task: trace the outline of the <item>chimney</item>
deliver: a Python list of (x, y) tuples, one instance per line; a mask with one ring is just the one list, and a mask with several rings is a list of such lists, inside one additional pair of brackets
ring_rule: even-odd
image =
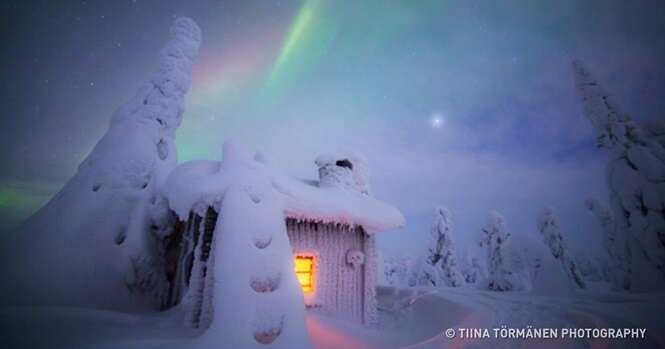
[(359, 192), (363, 194), (369, 194), (369, 190), (367, 180), (362, 165), (362, 158), (355, 156), (338, 156), (325, 154), (318, 157), (315, 162), (318, 167), (319, 179), (319, 187), (335, 187)]

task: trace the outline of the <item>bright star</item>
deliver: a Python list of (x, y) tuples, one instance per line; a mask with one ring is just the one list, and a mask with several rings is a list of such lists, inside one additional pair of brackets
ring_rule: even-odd
[(434, 128), (440, 128), (443, 126), (444, 122), (443, 116), (439, 113), (433, 113), (430, 118), (430, 125)]

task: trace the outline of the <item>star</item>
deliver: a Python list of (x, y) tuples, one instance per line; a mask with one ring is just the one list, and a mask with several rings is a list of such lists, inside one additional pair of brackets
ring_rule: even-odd
[(439, 113), (433, 113), (430, 117), (430, 125), (434, 128), (440, 128), (442, 127), (444, 123), (444, 119), (442, 115)]

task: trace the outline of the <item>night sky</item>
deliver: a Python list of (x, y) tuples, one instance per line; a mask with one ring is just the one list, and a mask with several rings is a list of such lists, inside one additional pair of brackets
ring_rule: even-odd
[(314, 158), (321, 153), (345, 148), (363, 153), (369, 159), (374, 195), (399, 207), (409, 221), (406, 229), (381, 235), (380, 243), (387, 254), (416, 253), (428, 237), (432, 210), (438, 203), (452, 210), (457, 240), (463, 240), (482, 226), (492, 208), (504, 214), (511, 232), (535, 236), (536, 214), (547, 205), (560, 215), (564, 232), (576, 247), (596, 245), (598, 228), (582, 202), (587, 197), (607, 198), (604, 175), (605, 153), (595, 147), (591, 124), (583, 115), (573, 88), (570, 61), (582, 58), (628, 114), (638, 121), (665, 115), (665, 6), (654, 1), (239, 1), (117, 1), (2, 1), (0, 19), (2, 42), (0, 93), (3, 114), (0, 120), (0, 231), (9, 231), (57, 192), (104, 133), (114, 110), (130, 98), (151, 73), (174, 16), (191, 16), (203, 30), (203, 45), (194, 69), (184, 120), (176, 136), (180, 161), (220, 158), (220, 143), (231, 138), (252, 149), (261, 149), (275, 165), (298, 177), (315, 178)]

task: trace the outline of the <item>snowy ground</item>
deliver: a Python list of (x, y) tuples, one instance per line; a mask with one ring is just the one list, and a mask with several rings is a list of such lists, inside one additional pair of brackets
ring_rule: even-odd
[[(665, 347), (665, 324), (662, 320), (665, 309), (665, 299), (662, 294), (644, 295), (629, 295), (582, 293), (567, 298), (501, 293), (468, 289), (432, 289), (420, 288), (401, 290), (379, 288), (380, 325), (373, 329), (310, 313), (307, 318), (307, 327), (317, 349), (348, 348), (486, 348), (553, 347), (582, 348)], [(137, 315), (81, 309), (43, 308), (0, 308), (1, 348), (128, 348), (187, 347), (196, 333), (175, 325), (178, 313), (167, 313), (156, 316)], [(601, 341), (569, 340), (565, 342), (552, 340), (475, 340), (447, 339), (443, 333), (446, 328), (498, 327), (502, 325), (513, 327), (647, 327), (647, 338), (643, 340), (625, 340)]]

